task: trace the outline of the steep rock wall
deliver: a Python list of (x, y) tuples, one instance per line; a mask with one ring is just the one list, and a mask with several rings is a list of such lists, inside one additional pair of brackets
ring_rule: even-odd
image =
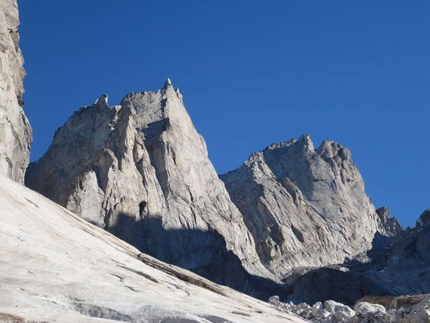
[(91, 107), (84, 107), (74, 114), (67, 123), (56, 132), (53, 142), (48, 151), (39, 161), (30, 166), (26, 180), (27, 185), (89, 221), (111, 232), (142, 250), (160, 259), (192, 270), (216, 281), (256, 295), (255, 291), (249, 282), (253, 275), (275, 279), (259, 262), (253, 239), (246, 227), (240, 213), (230, 199), (228, 194), (208, 158), (205, 142), (195, 129), (185, 109), (180, 92), (167, 80), (163, 88), (156, 92), (129, 93), (118, 106), (108, 106), (106, 94), (102, 96)]
[(384, 235), (391, 235), (393, 230), (384, 224), (364, 190), (364, 185), (360, 173), (351, 159), (351, 151), (335, 142), (325, 141), (315, 150), (309, 135), (303, 135), (298, 141), (294, 140), (272, 145), (260, 152), (254, 154), (238, 169), (221, 176), (232, 199), (244, 216), (244, 220), (255, 240), (260, 259), (266, 267), (282, 276), (288, 276), (293, 268), (319, 267), (329, 264), (343, 263), (346, 259), (351, 259), (361, 252), (371, 249), (375, 233), (379, 232)]
[(23, 103), (22, 97), (23, 91), (23, 79), (25, 75), (23, 67), (23, 59), (19, 45), (19, 35), (18, 30), (19, 22), (17, 0), (0, 0), (0, 173), (18, 182), (23, 182), (25, 171), (29, 162), (30, 144), (32, 140), (32, 131), (28, 121), (22, 109)]

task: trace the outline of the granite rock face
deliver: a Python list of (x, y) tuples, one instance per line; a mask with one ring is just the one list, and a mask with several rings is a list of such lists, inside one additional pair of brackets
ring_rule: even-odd
[[(376, 236), (373, 248), (365, 253), (343, 264), (327, 266), (320, 268), (316, 268), (300, 276), (294, 283), (289, 300), (300, 300), (311, 304), (319, 300), (332, 299), (351, 306), (360, 298), (366, 295), (389, 295), (394, 296), (405, 295), (426, 294), (430, 293), (430, 261), (428, 251), (430, 247), (430, 213), (427, 209), (420, 217), (415, 228), (409, 228), (392, 237)], [(315, 281), (320, 282), (315, 285)]]
[(32, 131), (28, 121), (22, 109), (23, 103), (22, 97), (23, 91), (23, 79), (25, 75), (23, 67), (23, 59), (19, 45), (19, 35), (18, 30), (19, 22), (17, 0), (0, 0), (0, 173), (18, 182), (23, 182), (25, 171), (29, 162), (30, 146), (32, 139)]
[(394, 217), (391, 217), (390, 212), (390, 210), (386, 207), (382, 207), (377, 209), (376, 210), (376, 214), (377, 213), (381, 221), (382, 225), (382, 231), (386, 237), (394, 237), (403, 232), (403, 228), (399, 221)]
[[(215, 281), (265, 299), (275, 294), (285, 297), (289, 294), (309, 299), (309, 293), (318, 300), (331, 299), (333, 295), (307, 285), (306, 274), (317, 268), (333, 264), (340, 264), (368, 251), (379, 237), (383, 240), (397, 234), (401, 228), (385, 208), (377, 211), (364, 191), (364, 184), (349, 150), (334, 142), (326, 141), (316, 150), (308, 134), (299, 139), (272, 145), (261, 152), (253, 154), (240, 168), (221, 177), (225, 184), (220, 180), (208, 158), (205, 142), (195, 129), (185, 109), (180, 92), (167, 80), (163, 88), (156, 92), (129, 93), (118, 106), (109, 106), (107, 95), (102, 95), (92, 106), (80, 108), (56, 133), (48, 152), (37, 162), (30, 165), (26, 178), (27, 185), (87, 220), (113, 233), (117, 236), (159, 259), (191, 270)], [(349, 298), (351, 303), (362, 296), (354, 289)], [(297, 291), (297, 286), (306, 287)]]
[(26, 179), (27, 185), (87, 220), (111, 232), (142, 250), (160, 259), (194, 271), (221, 283), (227, 284), (255, 295), (249, 282), (250, 275), (274, 278), (260, 263), (252, 237), (244, 224), (242, 216), (231, 200), (208, 158), (205, 142), (195, 129), (185, 109), (180, 92), (167, 80), (163, 88), (156, 92), (131, 93), (126, 96), (118, 106), (109, 106), (106, 95), (101, 96), (92, 106), (82, 108), (72, 116), (70, 120), (56, 132), (53, 142), (48, 151), (40, 160), (29, 167)]
[(66, 323), (85, 322), (146, 322), (150, 323), (165, 322), (209, 323), (280, 322), (305, 322), (291, 314), (280, 312), (268, 304), (257, 300), (226, 287), (218, 285), (188, 271), (162, 262), (140, 252), (135, 248), (103, 230), (89, 223), (55, 203), (0, 174), (0, 252), (1, 260), (0, 283), (0, 322), (62, 322)]
[(221, 176), (232, 199), (244, 216), (245, 223), (254, 238), (260, 259), (267, 268), (281, 276), (288, 276), (293, 268), (320, 267), (325, 265), (342, 263), (371, 248), (375, 234), (392, 235), (396, 230), (385, 224), (388, 220), (378, 215), (373, 204), (365, 193), (362, 177), (351, 158), (351, 152), (340, 144), (330, 141), (324, 141), (316, 150), (309, 136), (305, 134), (299, 139), (271, 145), (262, 151), (254, 154), (238, 169)]
[(395, 240), (387, 250), (387, 257), (383, 263), (384, 267), (378, 275), (374, 275), (373, 280), (383, 284), (387, 295), (392, 295), (421, 294), (430, 293), (430, 256), (429, 252), (430, 248), (430, 208), (422, 213), (417, 222), (415, 228), (409, 228), (403, 231)]

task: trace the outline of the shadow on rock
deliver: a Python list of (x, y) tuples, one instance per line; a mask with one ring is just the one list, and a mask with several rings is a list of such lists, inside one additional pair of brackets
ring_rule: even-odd
[(313, 304), (318, 301), (334, 300), (351, 306), (359, 299), (367, 295), (384, 296), (397, 296), (409, 294), (424, 294), (430, 292), (430, 263), (427, 251), (430, 244), (430, 225), (425, 226), (426, 221), (422, 220), (424, 216), (422, 215), (415, 228), (405, 230), (398, 235), (389, 237), (376, 233), (372, 243), (372, 249), (365, 254), (356, 257), (344, 263), (311, 270), (299, 277), (292, 285), (291, 293), (286, 299), (297, 303), (302, 302)]
[(227, 249), (225, 240), (220, 233), (214, 230), (207, 231), (191, 229), (166, 229), (163, 225), (161, 218), (157, 217), (146, 217), (138, 221), (132, 216), (125, 214), (119, 214), (116, 225), (107, 230), (127, 242), (133, 245), (141, 251), (160, 260), (189, 270), (219, 284), (224, 285), (257, 298), (267, 301), (273, 294), (285, 298), (288, 294), (288, 287), (283, 284), (279, 284), (269, 279), (249, 274), (244, 268), (239, 258), (231, 251)]
[(290, 296), (286, 299), (297, 303), (305, 302), (309, 304), (313, 304), (319, 301), (333, 300), (350, 306), (354, 305), (356, 301), (366, 295), (384, 295), (388, 292), (384, 288), (367, 277), (359, 270), (356, 271), (345, 268), (331, 268), (325, 267), (312, 270), (300, 277), (293, 287)]

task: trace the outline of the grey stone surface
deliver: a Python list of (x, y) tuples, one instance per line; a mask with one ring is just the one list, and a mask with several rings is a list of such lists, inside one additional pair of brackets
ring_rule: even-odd
[[(429, 213), (428, 209), (420, 217), (415, 228), (409, 228), (391, 237), (375, 236), (372, 249), (341, 265), (333, 265), (313, 269), (303, 274), (295, 281), (290, 294), (289, 300), (313, 303), (320, 300), (333, 299), (351, 306), (356, 300), (366, 295), (389, 295), (393, 296), (421, 294), (430, 293), (430, 263), (428, 254), (430, 237)], [(313, 283), (318, 280), (318, 284)]]
[(18, 31), (19, 21), (17, 2), (16, 0), (0, 0), (0, 173), (9, 177), (18, 182), (23, 182), (25, 171), (29, 162), (30, 146), (32, 139), (32, 131), (28, 121), (22, 109), (23, 103), (22, 97), (23, 91), (23, 79), (25, 75), (23, 67), (23, 59), (19, 45), (19, 35)]
[(291, 274), (291, 268), (320, 267), (325, 265), (342, 263), (370, 249), (376, 232), (389, 236), (393, 230), (385, 228), (372, 203), (365, 193), (363, 181), (348, 149), (333, 141), (324, 141), (316, 150), (309, 136), (305, 134), (299, 139), (271, 145), (262, 151), (254, 154), (238, 169), (221, 176), (232, 199), (244, 216), (245, 223), (255, 240), (259, 257), (266, 267), (281, 276)]
[(233, 323), (258, 322), (305, 322), (296, 316), (281, 312), (268, 304), (214, 283), (182, 268), (167, 264), (140, 252), (135, 248), (105, 231), (91, 224), (55, 203), (0, 174), (0, 267), (0, 321), (13, 322), (132, 322), (158, 323), (167, 322)]
[[(108, 95), (102, 95), (92, 106), (80, 108), (56, 133), (52, 144), (46, 154), (29, 168), (26, 180), (27, 185), (91, 222), (111, 232), (142, 250), (162, 260), (184, 267), (218, 282), (264, 299), (275, 293), (290, 299), (312, 302), (331, 299), (351, 304), (364, 295), (363, 291), (379, 291), (380, 286), (371, 277), (362, 283), (363, 273), (351, 271), (349, 265), (337, 265), (344, 263), (367, 263), (373, 261), (366, 253), (377, 245), (380, 251), (391, 246), (393, 237), (401, 232), (401, 227), (385, 208), (376, 210), (364, 191), (363, 181), (348, 149), (332, 141), (325, 141), (315, 150), (309, 135), (303, 135), (300, 139), (272, 145), (261, 152), (254, 154), (237, 170), (221, 176), (241, 213), (233, 203), (208, 158), (205, 142), (195, 129), (185, 109), (181, 93), (167, 80), (163, 88), (156, 92), (129, 93), (118, 106), (108, 106)], [(317, 286), (313, 286), (314, 278), (322, 282)]]
[(403, 227), (402, 226), (396, 218), (392, 217), (391, 218), (390, 211), (387, 207), (382, 207), (377, 209), (376, 208), (376, 212), (380, 218), (382, 225), (382, 230), (381, 230), (385, 235), (386, 236), (395, 236), (399, 234), (403, 231)]
[[(129, 93), (118, 106), (108, 106), (107, 95), (101, 96), (92, 106), (80, 108), (56, 133), (52, 144), (47, 152), (40, 160), (29, 167), (26, 179), (27, 185), (87, 220), (111, 232), (126, 241), (164, 261), (178, 265), (204, 275), (220, 283), (224, 283), (254, 295), (256, 291), (249, 282), (252, 275), (264, 277), (270, 286), (275, 286), (271, 279), (276, 279), (260, 262), (252, 237), (245, 225), (241, 214), (231, 201), (222, 181), (218, 177), (208, 157), (205, 143), (194, 127), (185, 109), (180, 92), (167, 80), (163, 88), (156, 92)], [(258, 286), (262, 287), (263, 283), (259, 279)]]

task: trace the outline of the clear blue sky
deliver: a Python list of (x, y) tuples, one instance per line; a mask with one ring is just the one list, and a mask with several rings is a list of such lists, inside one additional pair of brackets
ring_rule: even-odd
[(349, 148), (365, 180), (367, 192), (377, 207), (388, 206), (405, 226), (413, 226), (420, 213), (430, 206), (429, 134), (430, 112), (430, 0), (406, 1), (273, 1), (145, 0), (107, 0), (43, 1), (21, 0), (21, 43), (28, 75), (25, 80), (25, 110), (34, 129), (32, 160), (39, 158), (47, 149), (54, 133), (80, 106), (89, 105), (104, 92), (109, 94), (111, 104), (117, 104), (126, 93), (160, 89), (167, 76), (181, 89), (188, 110), (198, 130), (206, 140), (211, 158), (219, 174), (237, 168), (250, 154), (271, 144), (309, 133), (317, 147), (323, 139), (338, 141)]

